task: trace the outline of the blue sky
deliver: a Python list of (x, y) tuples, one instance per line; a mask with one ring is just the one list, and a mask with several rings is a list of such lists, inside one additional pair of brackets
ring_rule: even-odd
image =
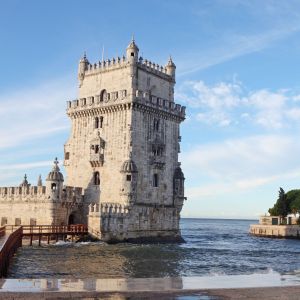
[(300, 72), (300, 1), (242, 1), (238, 0), (216, 1), (167, 1), (38, 1), (20, 1), (8, 0), (0, 3), (0, 67), (0, 186), (19, 184), (25, 171), (31, 183), (35, 185), (39, 173), (45, 178), (55, 156), (63, 158), (63, 145), (67, 138), (70, 124), (65, 112), (66, 101), (77, 97), (77, 65), (82, 53), (86, 51), (90, 61), (99, 61), (104, 46), (106, 58), (122, 55), (133, 33), (143, 57), (160, 64), (165, 64), (170, 53), (177, 67), (176, 101), (187, 106), (187, 119), (181, 127), (182, 142), (180, 159), (186, 176), (186, 192), (188, 199), (183, 210), (184, 217), (254, 218), (267, 211), (276, 199), (280, 185), (286, 190), (300, 188)]

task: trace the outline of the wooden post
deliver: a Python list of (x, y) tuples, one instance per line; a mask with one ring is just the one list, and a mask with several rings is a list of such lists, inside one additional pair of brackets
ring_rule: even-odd
[(41, 246), (41, 240), (42, 236), (43, 235), (39, 234), (39, 246)]

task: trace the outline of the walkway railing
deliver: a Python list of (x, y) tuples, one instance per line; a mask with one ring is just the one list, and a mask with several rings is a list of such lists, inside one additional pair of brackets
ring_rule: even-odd
[[(86, 234), (88, 233), (88, 229), (86, 225), (81, 224), (78, 224), (74, 225), (22, 225), (23, 231), (23, 236), (29, 236), (33, 234), (36, 235), (40, 235), (59, 234), (75, 235), (78, 234)], [(20, 226), (10, 225), (6, 225), (6, 230), (10, 230), (13, 231)]]
[[(18, 248), (22, 246), (22, 236), (23, 230), (22, 232), (22, 227), (19, 226), (16, 230), (7, 236), (6, 238), (0, 246), (0, 277), (6, 276), (10, 260)], [(5, 230), (4, 228), (4, 232), (5, 234)]]
[(1, 226), (3, 227), (0, 227), (0, 238), (4, 236), (5, 234), (5, 226)]
[(82, 236), (88, 234), (88, 226), (81, 224), (77, 224), (75, 225), (23, 225), (25, 226), (7, 225), (0, 228), (0, 237), (3, 237), (0, 241), (0, 278), (6, 276), (10, 260), (17, 250), (18, 248), (22, 246), (22, 240), (24, 237), (30, 240), (30, 245), (32, 245), (33, 239), (38, 239), (39, 246), (41, 245), (41, 241), (46, 238), (48, 245), (50, 242), (50, 240), (54, 240), (58, 241), (60, 239), (66, 240), (66, 236), (71, 236), (73, 242), (74, 236)]

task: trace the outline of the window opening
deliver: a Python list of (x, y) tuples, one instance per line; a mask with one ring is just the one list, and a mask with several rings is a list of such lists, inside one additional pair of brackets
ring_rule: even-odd
[(153, 177), (153, 187), (158, 187), (158, 174), (154, 174)]
[(96, 172), (94, 172), (94, 184), (96, 185), (100, 185), (100, 175), (98, 171)]
[(99, 119), (97, 116), (95, 119), (95, 129), (99, 128)]
[(69, 152), (65, 152), (65, 160), (69, 160), (70, 154)]

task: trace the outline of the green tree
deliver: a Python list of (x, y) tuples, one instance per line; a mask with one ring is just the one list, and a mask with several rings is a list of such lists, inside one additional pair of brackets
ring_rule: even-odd
[(283, 189), (280, 186), (279, 195), (277, 201), (273, 207), (269, 209), (269, 212), (271, 216), (279, 216), (282, 218), (286, 217), (289, 213), (289, 209), (290, 209), (288, 204), (286, 195)]
[(292, 190), (286, 193), (286, 197), (289, 208), (289, 212), (294, 214), (295, 215), (298, 213), (300, 213), (300, 190)]

